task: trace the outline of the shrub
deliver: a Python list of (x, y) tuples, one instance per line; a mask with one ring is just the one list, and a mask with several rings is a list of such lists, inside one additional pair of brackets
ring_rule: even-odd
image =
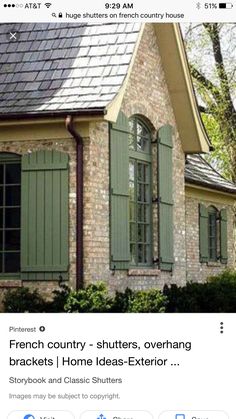
[(39, 293), (37, 289), (32, 291), (28, 288), (22, 287), (24, 288), (20, 288), (12, 290), (8, 290), (5, 294), (3, 301), (4, 307), (4, 311), (8, 313), (23, 313), (27, 312), (31, 313), (44, 312), (46, 309), (46, 305), (45, 301)]
[(168, 301), (166, 311), (169, 312), (179, 312), (183, 313), (187, 312), (192, 313), (204, 312), (208, 313), (223, 312), (236, 312), (236, 271), (226, 271), (219, 275), (214, 277), (209, 277), (206, 283), (187, 283), (187, 285), (183, 287), (178, 287), (175, 285), (165, 286), (163, 291)]
[(85, 289), (81, 289), (77, 291), (71, 291), (67, 299), (65, 306), (65, 311), (69, 312), (92, 313), (102, 313), (109, 312), (111, 308), (112, 304), (112, 299), (109, 297), (107, 289), (104, 283), (100, 282), (95, 283), (97, 284), (92, 284), (88, 285)]
[(145, 291), (132, 291), (131, 289), (127, 288), (124, 293), (116, 292), (113, 304), (112, 311), (115, 312), (121, 312), (126, 313), (124, 312), (135, 313), (161, 313), (165, 312), (165, 307), (167, 303), (167, 300), (165, 296), (163, 296), (162, 292), (157, 289), (153, 289)]
[(53, 296), (53, 299), (49, 301), (45, 300), (40, 294), (38, 290), (30, 290), (29, 288), (25, 287), (7, 291), (3, 299), (4, 311), (8, 313), (22, 313), (27, 312), (31, 313), (50, 312), (64, 312), (64, 306), (70, 293), (70, 289), (66, 285), (59, 282), (59, 289), (57, 289), (52, 292)]
[(53, 300), (45, 303), (46, 307), (46, 312), (55, 313), (60, 312), (64, 312), (65, 310), (65, 305), (69, 296), (71, 292), (70, 288), (65, 284), (61, 283), (59, 283), (59, 289), (54, 290), (53, 293)]

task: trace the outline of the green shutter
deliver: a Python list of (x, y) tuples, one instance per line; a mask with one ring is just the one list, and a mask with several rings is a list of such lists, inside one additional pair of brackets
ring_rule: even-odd
[(168, 271), (171, 271), (174, 263), (173, 250), (173, 198), (172, 157), (173, 142), (172, 141), (172, 127), (169, 125), (165, 125), (159, 129), (158, 134), (158, 178), (159, 200), (158, 198), (159, 206), (159, 253), (160, 269)]
[(199, 242), (200, 258), (200, 262), (208, 262), (209, 258), (209, 223), (208, 210), (203, 204), (199, 204)]
[(110, 223), (111, 239), (110, 245), (111, 257), (111, 269), (128, 269), (130, 260), (129, 239), (129, 160), (128, 137), (128, 133), (129, 127), (128, 120), (122, 112), (120, 112), (116, 123), (110, 125), (110, 195), (111, 217)]
[(67, 279), (68, 267), (68, 162), (68, 155), (54, 150), (44, 150), (22, 156), (22, 193), (21, 216), (21, 275), (22, 279), (36, 280), (49, 279), (58, 279), (61, 274), (63, 279)]
[(227, 254), (227, 211), (226, 209), (222, 209), (220, 212), (220, 247), (221, 263), (226, 264), (227, 264), (228, 257)]

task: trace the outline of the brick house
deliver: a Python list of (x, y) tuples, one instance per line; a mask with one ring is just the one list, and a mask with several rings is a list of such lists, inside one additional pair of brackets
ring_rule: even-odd
[(74, 289), (92, 281), (105, 280), (111, 289), (162, 287), (166, 283), (185, 284), (187, 280), (202, 281), (211, 274), (218, 273), (227, 267), (234, 267), (234, 206), (236, 199), (236, 186), (221, 177), (203, 158), (201, 154), (210, 152), (210, 145), (199, 115), (180, 31), (177, 24), (107, 24), (24, 24), (13, 26), (18, 33), (17, 41), (10, 42), (6, 35), (11, 29), (9, 24), (0, 24), (0, 269), (0, 293), (9, 288), (25, 286), (39, 289), (48, 296), (61, 278)]

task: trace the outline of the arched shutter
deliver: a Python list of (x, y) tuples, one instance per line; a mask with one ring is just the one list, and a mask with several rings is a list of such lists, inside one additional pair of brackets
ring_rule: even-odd
[(208, 262), (209, 258), (209, 225), (208, 214), (208, 210), (203, 204), (199, 204), (199, 242), (200, 258), (200, 262)]
[(226, 209), (222, 209), (220, 212), (220, 249), (221, 263), (226, 264), (227, 264), (228, 257), (227, 252), (227, 211)]
[(129, 160), (128, 137), (129, 125), (128, 120), (124, 114), (120, 112), (116, 123), (110, 124), (110, 198), (111, 216), (110, 223), (111, 241), (110, 245), (111, 255), (111, 269), (128, 269), (130, 260), (129, 239)]
[(173, 179), (172, 172), (173, 174), (172, 152), (173, 148), (172, 135), (172, 127), (169, 125), (165, 125), (158, 130), (158, 167), (159, 203), (159, 253), (160, 269), (168, 271), (171, 271), (174, 263), (173, 250)]
[(68, 155), (54, 150), (43, 150), (22, 156), (22, 185), (21, 224), (22, 228), (21, 233), (21, 275), (22, 279), (38, 280), (47, 279), (58, 279), (60, 275), (66, 280), (68, 269), (68, 171)]

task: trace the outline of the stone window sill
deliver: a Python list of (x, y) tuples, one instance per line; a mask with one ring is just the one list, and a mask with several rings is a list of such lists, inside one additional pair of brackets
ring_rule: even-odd
[(215, 262), (211, 261), (213, 262), (207, 262), (207, 266), (212, 267), (221, 267), (222, 265), (223, 264), (219, 261), (220, 262)]
[(129, 269), (128, 272), (128, 276), (159, 276), (161, 272), (159, 269), (150, 269), (152, 268), (146, 269), (139, 269), (133, 268), (135, 269)]
[(0, 279), (0, 288), (17, 288), (22, 287), (22, 281), (17, 279)]

